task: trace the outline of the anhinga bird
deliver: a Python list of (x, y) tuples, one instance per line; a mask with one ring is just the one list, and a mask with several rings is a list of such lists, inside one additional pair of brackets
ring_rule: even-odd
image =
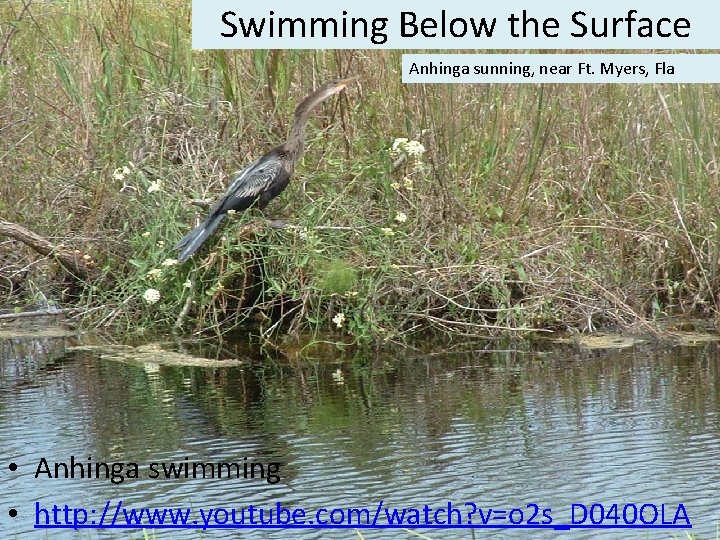
[(287, 139), (284, 143), (274, 148), (240, 172), (226, 192), (212, 207), (207, 218), (184, 237), (176, 244), (175, 249), (180, 250), (178, 261), (183, 262), (192, 256), (215, 230), (230, 210), (242, 211), (256, 204), (258, 208), (263, 209), (269, 201), (281, 193), (287, 186), (296, 164), (302, 152), (307, 122), (312, 110), (328, 98), (342, 91), (355, 77), (329, 81), (302, 100), (297, 107), (294, 114), (294, 120)]

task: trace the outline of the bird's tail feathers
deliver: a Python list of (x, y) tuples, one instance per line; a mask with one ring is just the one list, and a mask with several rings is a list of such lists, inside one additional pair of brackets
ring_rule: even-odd
[(182, 263), (189, 259), (201, 246), (210, 235), (214, 232), (225, 216), (225, 214), (210, 215), (211, 216), (192, 230), (186, 235), (175, 245), (175, 249), (181, 250), (177, 260)]

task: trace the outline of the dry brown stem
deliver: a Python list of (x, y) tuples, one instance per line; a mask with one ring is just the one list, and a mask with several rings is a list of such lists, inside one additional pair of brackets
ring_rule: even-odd
[(72, 275), (79, 280), (86, 281), (91, 281), (97, 278), (100, 274), (94, 269), (89, 267), (85, 262), (80, 254), (63, 249), (57, 246), (45, 238), (21, 225), (5, 221), (0, 221), (0, 235), (15, 239), (25, 244), (38, 253), (44, 256), (54, 258)]

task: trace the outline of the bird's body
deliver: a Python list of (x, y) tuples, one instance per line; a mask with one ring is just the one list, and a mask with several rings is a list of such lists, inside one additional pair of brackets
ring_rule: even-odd
[(295, 165), (302, 152), (306, 125), (310, 112), (329, 97), (342, 91), (354, 78), (330, 81), (308, 96), (298, 105), (295, 111), (293, 126), (286, 142), (274, 148), (240, 172), (223, 196), (210, 209), (208, 217), (178, 242), (175, 247), (180, 253), (177, 260), (183, 262), (190, 258), (212, 234), (230, 210), (239, 211), (245, 210), (254, 205), (262, 209), (286, 188), (293, 173)]

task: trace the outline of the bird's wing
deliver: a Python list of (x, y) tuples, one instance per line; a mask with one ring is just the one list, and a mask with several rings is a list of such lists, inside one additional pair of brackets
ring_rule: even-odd
[(282, 168), (282, 163), (279, 158), (274, 156), (270, 158), (265, 156), (244, 169), (233, 181), (223, 197), (213, 206), (210, 212), (211, 214), (222, 208), (230, 209), (234, 207), (243, 199), (251, 201), (255, 199), (266, 189), (273, 179), (277, 177)]
[(251, 171), (246, 170), (232, 186), (230, 192), (234, 198), (238, 199), (242, 198), (259, 196), (267, 187), (274, 178), (277, 177), (282, 168), (282, 164), (279, 158), (265, 161), (258, 162)]

